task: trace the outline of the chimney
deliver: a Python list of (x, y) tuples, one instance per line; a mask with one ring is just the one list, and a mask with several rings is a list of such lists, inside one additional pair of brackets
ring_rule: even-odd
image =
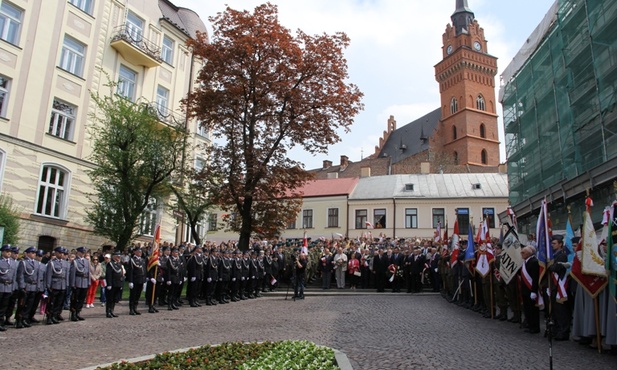
[(328, 160), (323, 160), (323, 169), (327, 169), (331, 167), (332, 165), (332, 161)]
[(430, 174), (430, 163), (428, 162), (421, 162), (420, 167), (420, 173), (423, 174)]
[(362, 167), (361, 170), (360, 177), (370, 177), (371, 175), (371, 167)]
[(327, 173), (327, 179), (337, 179), (338, 177), (338, 173), (336, 172), (329, 172), (331, 173)]
[(349, 160), (348, 156), (344, 155), (341, 155), (340, 158), (340, 165), (341, 169), (342, 169), (348, 166)]

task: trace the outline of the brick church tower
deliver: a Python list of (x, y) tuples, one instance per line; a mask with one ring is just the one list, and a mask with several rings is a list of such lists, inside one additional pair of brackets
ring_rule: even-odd
[(468, 5), (466, 0), (456, 0), (456, 11), (451, 16), (452, 24), (448, 24), (443, 35), (443, 59), (435, 67), (435, 77), (440, 86), (441, 102), (441, 117), (434, 139), (445, 153), (451, 154), (456, 164), (474, 166), (498, 166), (500, 161), (495, 92), (495, 77), (497, 73), (497, 58), (488, 54), (487, 42), (484, 36), (484, 31), (479, 25)]

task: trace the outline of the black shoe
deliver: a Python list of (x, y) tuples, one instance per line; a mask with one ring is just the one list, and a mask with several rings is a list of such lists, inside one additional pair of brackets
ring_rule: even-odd
[(73, 312), (71, 312), (70, 317), (70, 321), (77, 322), (75, 321), (79, 321), (78, 320), (75, 313)]
[(56, 319), (58, 318), (53, 317), (51, 319), (52, 324), (58, 324), (61, 322)]
[(134, 310), (133, 310), (135, 315), (141, 315), (141, 313), (136, 310), (138, 309), (134, 308)]
[(34, 317), (32, 318), (31, 318), (28, 320), (30, 324), (38, 324), (40, 321), (34, 318)]
[(113, 318), (113, 315), (112, 317), (111, 312), (107, 311), (106, 316), (108, 318)]
[(156, 307), (152, 306), (153, 310), (154, 308), (155, 313), (158, 313), (159, 311)]
[(112, 311), (110, 311), (111, 316), (115, 318), (119, 316), (117, 315)]
[(130, 309), (130, 311), (129, 315), (136, 315), (134, 310), (132, 309)]
[(526, 333), (535, 334), (540, 333), (540, 329), (526, 329), (525, 331)]
[(6, 331), (6, 328), (4, 326), (0, 325), (0, 332), (2, 332)]
[(64, 318), (59, 314), (58, 316), (57, 314), (56, 320), (60, 321), (64, 321)]
[(155, 311), (153, 306), (151, 306), (153, 305), (149, 306), (148, 313), (156, 313), (156, 311)]
[(173, 310), (179, 310), (179, 307), (174, 304), (171, 305), (171, 306)]
[(23, 322), (20, 320), (16, 320), (15, 327), (15, 328), (19, 329), (24, 328)]
[(171, 305), (168, 305), (168, 311), (173, 311), (173, 309)]
[(24, 327), (29, 328), (31, 327), (31, 322), (30, 324), (29, 320), (23, 320), (22, 323)]

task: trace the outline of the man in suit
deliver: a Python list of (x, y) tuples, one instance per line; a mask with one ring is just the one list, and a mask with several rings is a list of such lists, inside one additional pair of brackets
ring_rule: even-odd
[(551, 281), (551, 285), (550, 296), (552, 312), (551, 313), (554, 324), (553, 337), (556, 341), (563, 341), (569, 339), (570, 331), (570, 320), (571, 316), (570, 307), (567, 301), (568, 297), (566, 291), (568, 275), (567, 277), (567, 270), (570, 265), (568, 262), (568, 258), (564, 249), (563, 235), (553, 235), (551, 243), (554, 254), (553, 264), (548, 269), (550, 275), (548, 277)]
[(439, 270), (441, 255), (438, 251), (434, 246), (431, 250), (431, 256), (429, 266), (430, 264), (430, 269), (431, 279), (433, 287), (433, 292), (439, 292), (442, 284), (441, 277)]
[(129, 298), (129, 305), (130, 315), (141, 315), (137, 310), (138, 303), (143, 289), (143, 286), (146, 281), (147, 272), (146, 270), (147, 264), (146, 260), (142, 255), (142, 248), (138, 246), (133, 249), (133, 255), (129, 261), (126, 274), (126, 280), (128, 281), (130, 293)]
[(384, 247), (380, 247), (378, 253), (373, 259), (373, 274), (375, 275), (377, 292), (384, 292), (386, 283), (386, 274), (388, 270), (389, 260), (387, 256), (384, 252)]
[(539, 274), (539, 266), (537, 258), (535, 256), (535, 248), (531, 246), (527, 246), (521, 249), (521, 255), (525, 262), (520, 270), (521, 278), (523, 283), (521, 289), (522, 290), (523, 306), (528, 327), (525, 331), (532, 334), (540, 333), (539, 316), (539, 307), (536, 305), (539, 298), (538, 294)]
[(320, 261), (318, 266), (322, 276), (322, 289), (330, 289), (331, 283), (332, 272), (333, 264), (333, 258), (328, 247), (324, 248), (324, 254), (321, 256)]
[(70, 321), (82, 321), (85, 319), (80, 316), (90, 284), (90, 261), (85, 258), (86, 248), (82, 246), (76, 249), (77, 256), (72, 262), (70, 266), (70, 272), (69, 285), (72, 290), (70, 305)]
[(422, 291), (422, 284), (421, 277), (425, 266), (425, 256), (421, 252), (423, 251), (419, 247), (415, 247), (411, 256), (411, 277), (412, 293), (418, 293)]
[[(404, 255), (400, 251), (400, 247), (396, 246), (390, 258), (390, 265), (396, 266), (396, 272), (403, 268), (404, 264)], [(396, 274), (393, 280), (392, 288), (392, 292), (396, 293), (401, 291), (400, 288), (403, 279)]]
[(121, 253), (117, 251), (113, 253), (111, 261), (107, 264), (106, 271), (106, 317), (111, 318), (118, 317), (114, 312), (115, 306), (121, 297), (125, 274), (124, 268), (121, 262)]

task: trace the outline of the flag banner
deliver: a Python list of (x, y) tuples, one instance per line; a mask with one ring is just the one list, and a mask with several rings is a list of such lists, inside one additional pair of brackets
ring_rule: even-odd
[(494, 256), (491, 250), (486, 247), (486, 244), (482, 244), (479, 249), (478, 252), (476, 265), (475, 267), (482, 277), (484, 277), (489, 274), (491, 269), (490, 266), (494, 259)]
[(446, 219), (445, 228), (443, 236), (443, 243), (448, 243), (448, 221), (446, 217)]
[(473, 261), (475, 260), (474, 239), (473, 233), (474, 235), (473, 226), (471, 222), (470, 223), (468, 227), (468, 242), (466, 251), (465, 256), (465, 262), (469, 261)]
[(606, 277), (605, 263), (604, 259), (600, 256), (598, 248), (599, 247), (595, 229), (594, 228), (593, 223), (591, 219), (590, 212), (584, 212), (584, 218), (582, 243), (581, 270), (583, 274), (592, 275), (602, 277)]
[(517, 221), (516, 216), (512, 208), (509, 206), (507, 209), (507, 215), (509, 216), (510, 222), (510, 226), (512, 226), (516, 231), (517, 229)]
[(365, 224), (367, 228), (375, 229), (374, 228), (374, 227), (372, 223), (368, 221), (366, 221)]
[(521, 245), (515, 227), (509, 226), (504, 238), (502, 245), (503, 250), (501, 256), (499, 272), (502, 279), (507, 284), (514, 278), (521, 267), (525, 263), (521, 255)]
[(547, 204), (546, 200), (543, 200), (541, 205), (536, 228), (537, 252), (538, 263), (540, 267), (539, 280), (541, 281), (544, 274), (552, 262), (553, 258), (553, 254), (550, 236), (550, 230), (547, 209)]
[(442, 223), (438, 222), (436, 230), (434, 234), (434, 240), (435, 242), (439, 242), (441, 239), (441, 224)]
[(451, 267), (455, 266), (458, 261), (458, 257), (460, 248), (459, 235), (457, 234), (453, 234), (452, 238), (451, 247), (452, 250), (450, 258), (450, 263)]
[(490, 239), (488, 227), (488, 223), (486, 219), (484, 219), (481, 225), (480, 239), (482, 242), (486, 242), (491, 241), (488, 239)]
[(608, 276), (608, 283), (611, 297), (617, 302), (617, 211), (617, 200), (611, 204), (610, 210), (608, 226), (607, 249), (605, 260), (605, 266)]
[(566, 226), (566, 230), (564, 240), (564, 244), (566, 248), (569, 266), (568, 265), (566, 276), (568, 275), (571, 270), (571, 268), (574, 258), (574, 247), (572, 241), (574, 234), (572, 226), (570, 217), (568, 217)]
[(148, 260), (147, 269), (148, 271), (152, 269), (154, 267), (159, 265), (159, 260), (160, 232), (160, 224), (156, 224), (153, 239), (151, 254), (149, 259)]
[[(575, 249), (575, 256), (570, 274), (587, 292), (593, 299), (603, 290), (607, 283), (606, 277), (603, 277), (585, 274), (582, 271), (581, 257), (582, 253), (582, 241), (579, 241)], [(594, 236), (595, 239), (595, 233)]]
[(270, 284), (270, 285), (274, 286), (277, 282), (278, 281), (274, 278), (275, 277), (271, 275)]

